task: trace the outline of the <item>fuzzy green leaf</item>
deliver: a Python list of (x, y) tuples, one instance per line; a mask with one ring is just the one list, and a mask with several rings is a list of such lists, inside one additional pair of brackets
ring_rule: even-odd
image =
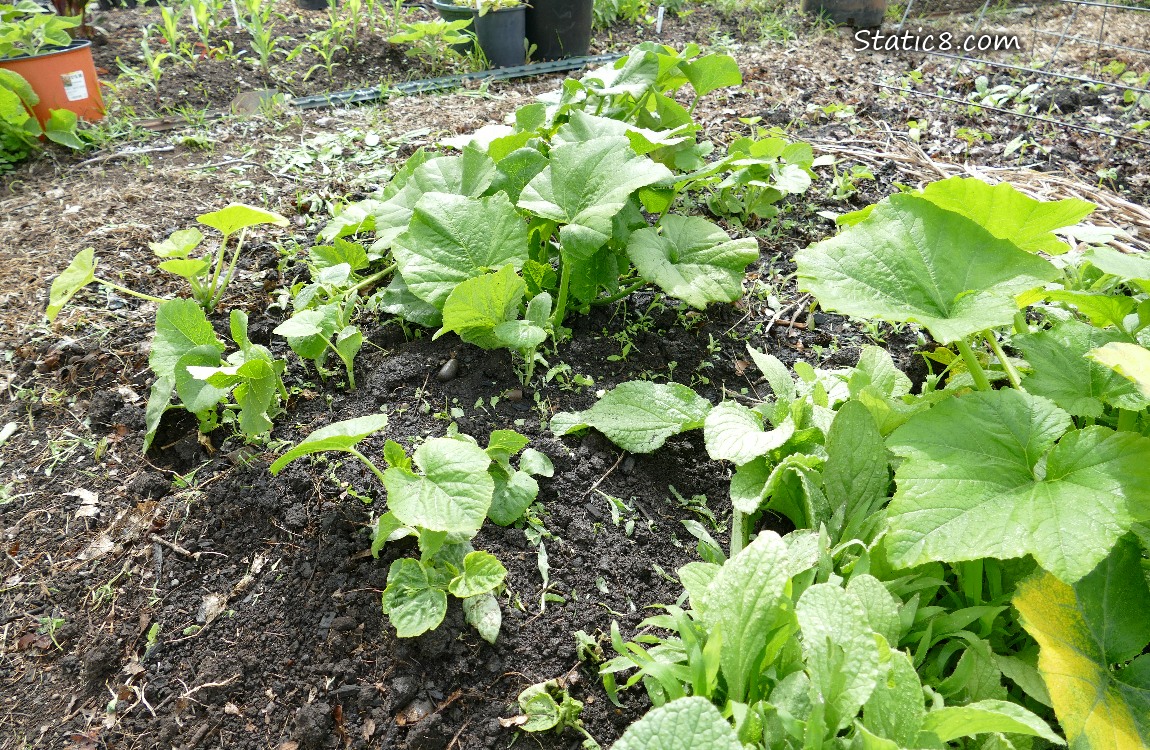
[(712, 408), (705, 418), (704, 427), (705, 442), (708, 455), (715, 460), (727, 460), (740, 467), (782, 446), (794, 433), (794, 421), (787, 419), (778, 428), (764, 432), (762, 416), (734, 401), (725, 401)]
[(52, 282), (46, 314), (47, 318), (50, 322), (54, 321), (60, 311), (67, 303), (81, 288), (94, 281), (96, 262), (93, 248), (88, 248), (79, 252), (73, 259), (65, 270)]
[(441, 588), (433, 586), (423, 565), (417, 560), (403, 558), (393, 562), (389, 570), (387, 586), (382, 595), (382, 609), (401, 638), (415, 637), (435, 628), (441, 623), (446, 613), (447, 603), (446, 592)]
[(589, 409), (578, 413), (561, 412), (552, 416), (551, 429), (558, 437), (588, 427), (596, 428), (623, 450), (635, 453), (650, 453), (663, 445), (668, 437), (702, 426), (711, 405), (687, 386), (675, 383), (659, 384), (648, 381), (630, 381), (621, 384), (606, 394)]
[(280, 214), (245, 204), (233, 203), (221, 210), (197, 216), (197, 220), (201, 223), (214, 228), (226, 235), (230, 235), (242, 229), (260, 225), (269, 224), (281, 227), (288, 226), (289, 220)]
[(742, 750), (743, 746), (739, 741), (734, 729), (708, 700), (701, 697), (691, 696), (678, 699), (650, 711), (626, 730), (621, 738), (612, 746), (612, 750)]
[(398, 467), (388, 468), (383, 476), (387, 490), (389, 508), (404, 525), (451, 533), (476, 533), (482, 525), (492, 501), (494, 482), (487, 470), (491, 460), (486, 452), (472, 443), (454, 438), (432, 438), (420, 445), (413, 455), (414, 464), (423, 472), (418, 475)]
[(383, 414), (372, 414), (366, 416), (340, 421), (315, 430), (303, 440), (284, 453), (271, 465), (270, 470), (273, 475), (277, 474), (289, 463), (297, 458), (319, 452), (332, 450), (339, 451), (349, 451), (365, 438), (385, 428), (388, 422), (387, 416)]
[(455, 596), (461, 598), (466, 598), (490, 592), (502, 583), (506, 576), (507, 570), (495, 556), (487, 552), (481, 551), (472, 551), (465, 556), (463, 569), (459, 575), (452, 579), (448, 585), (448, 591)]
[(497, 349), (506, 346), (505, 340), (495, 333), (497, 327), (516, 318), (527, 286), (510, 263), (497, 272), (467, 279), (454, 286), (443, 305), (443, 326), (435, 335), (435, 339), (449, 332), (456, 332), (463, 341), (488, 349)]

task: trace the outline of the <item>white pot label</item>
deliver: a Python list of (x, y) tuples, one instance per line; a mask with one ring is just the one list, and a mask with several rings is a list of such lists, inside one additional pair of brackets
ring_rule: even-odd
[(89, 98), (88, 89), (83, 71), (75, 71), (67, 73), (61, 75), (61, 79), (67, 100), (71, 102), (80, 101)]

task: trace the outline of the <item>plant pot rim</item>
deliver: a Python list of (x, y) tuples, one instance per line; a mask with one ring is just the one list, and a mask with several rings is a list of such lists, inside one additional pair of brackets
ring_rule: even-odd
[(515, 12), (527, 9), (527, 4), (521, 3), (515, 6), (500, 8), (486, 11), (488, 12), (481, 15), (479, 9), (471, 9), (474, 14), (479, 17), (495, 14)]
[[(469, 5), (460, 5), (450, 2), (443, 2), (440, 0), (433, 0), (433, 6), (437, 8), (457, 9), (461, 11), (466, 11), (478, 14), (479, 10)], [(528, 3), (521, 2), (514, 6), (489, 10), (485, 15), (492, 13), (501, 13), (511, 11), (515, 11), (528, 7)]]
[(0, 63), (39, 59), (51, 56), (74, 51), (81, 48), (90, 47), (92, 42), (86, 39), (75, 39), (67, 47), (56, 47), (42, 51), (34, 55), (21, 55), (13, 57), (0, 57)]

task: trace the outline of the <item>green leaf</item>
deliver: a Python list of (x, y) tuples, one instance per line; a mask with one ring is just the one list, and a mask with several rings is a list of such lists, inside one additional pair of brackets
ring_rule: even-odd
[(1070, 416), (1046, 399), (1012, 390), (975, 393), (949, 399), (912, 418), (889, 438), (889, 449), (906, 458), (896, 470), (897, 493), (888, 508), (887, 552), (895, 566), (911, 566), (932, 560), (951, 562), (989, 557), (1010, 558), (1031, 554), (1045, 568), (1064, 581), (1074, 582), (1094, 568), (1135, 521), (1150, 517), (1150, 440), (1131, 433), (1120, 433), (1098, 426), (1068, 432)]
[(1150, 589), (1147, 585), (1138, 543), (1129, 535), (1117, 545), (1108, 557), (1073, 587), (1044, 571), (1020, 584), (1013, 602), (1021, 616), (1021, 624), (1040, 646), (1038, 667), (1046, 683), (1059, 722), (1072, 748), (1120, 750), (1150, 746), (1150, 672), (1145, 654), (1126, 665), (1150, 644), (1150, 621), (1144, 616), (1150, 606)]
[(794, 610), (800, 626), (806, 669), (813, 687), (827, 707), (827, 724), (832, 729), (842, 729), (851, 723), (885, 674), (884, 654), (867, 619), (867, 614), (859, 600), (839, 585), (827, 583), (813, 585), (803, 593)]
[[(836, 543), (850, 540), (861, 535), (869, 537), (864, 528), (872, 528), (881, 521), (881, 508), (889, 496), (890, 488), (889, 456), (874, 420), (866, 406), (852, 399), (842, 406), (834, 417), (826, 442), (827, 458), (822, 474), (827, 501), (835, 511), (828, 529)], [(888, 638), (889, 642), (896, 643), (898, 638)]]
[(234, 390), (233, 395), (240, 408), (239, 423), (242, 432), (249, 437), (261, 435), (271, 430), (273, 423), (269, 412), (277, 400), (279, 380), (278, 375), (270, 362), (257, 358), (249, 360), (239, 367), (237, 373), (243, 380)]
[(75, 150), (80, 150), (85, 148), (86, 143), (77, 135), (78, 116), (72, 111), (65, 109), (52, 109), (44, 127), (44, 135), (50, 140), (56, 143)]
[(221, 362), (221, 350), (212, 344), (193, 348), (180, 357), (175, 366), (175, 386), (180, 400), (187, 411), (197, 413), (213, 408), (228, 395), (230, 388), (218, 388), (209, 384), (206, 380), (196, 378), (188, 371), (188, 367), (198, 367), (217, 368)]
[(806, 248), (796, 255), (801, 290), (813, 293), (825, 308), (861, 318), (876, 318), (890, 322), (916, 322), (924, 325), (939, 342), (952, 343), (989, 328), (1010, 323), (1018, 309), (1014, 296), (1056, 278), (1057, 270), (1048, 262), (1022, 250), (1010, 241), (997, 239), (974, 221), (936, 206), (926, 199), (901, 193), (878, 205), (867, 219), (832, 238)]
[(621, 211), (632, 193), (643, 187), (671, 178), (670, 171), (648, 159), (635, 155), (626, 137), (606, 137), (592, 141), (555, 146), (550, 153), (550, 162), (523, 190), (518, 203), (519, 207), (534, 214), (569, 226), (563, 228), (566, 237), (562, 240), (567, 249), (578, 248), (575, 252), (584, 259), (612, 237), (612, 218)]
[(496, 525), (507, 526), (519, 520), (527, 509), (535, 500), (538, 494), (538, 483), (527, 471), (512, 471), (509, 476), (495, 476), (493, 496), (488, 516)]
[(277, 474), (290, 462), (302, 456), (330, 450), (347, 451), (353, 448), (361, 441), (374, 433), (386, 428), (388, 421), (386, 414), (372, 414), (366, 416), (340, 421), (315, 430), (303, 440), (284, 453), (271, 465), (270, 470), (273, 475)]
[(708, 700), (701, 697), (692, 696), (677, 699), (650, 711), (626, 730), (621, 738), (612, 746), (612, 750), (742, 750), (743, 746), (739, 741), (734, 729)]
[(491, 192), (505, 192), (510, 198), (513, 203), (518, 201), (524, 188), (548, 165), (548, 158), (535, 148), (525, 147), (513, 151), (498, 162), (496, 166), (497, 174), (491, 185)]
[(698, 96), (702, 96), (722, 88), (742, 85), (743, 79), (739, 66), (735, 59), (725, 54), (708, 54), (689, 62), (683, 63), (680, 67)]
[(788, 547), (775, 532), (764, 531), (733, 558), (723, 565), (707, 588), (703, 604), (704, 617), (709, 630), (720, 629), (721, 635), (720, 662), (731, 700), (744, 701), (758, 676), (757, 669), (763, 659), (763, 654), (776, 630), (787, 627), (790, 622), (786, 588), (792, 573), (788, 565)]
[(205, 260), (195, 259), (181, 259), (168, 260), (160, 263), (158, 267), (162, 270), (188, 280), (197, 279), (206, 274), (210, 267), (209, 262)]
[(1068, 199), (1056, 201), (1039, 201), (1025, 195), (1006, 182), (991, 186), (976, 178), (955, 177), (928, 184), (923, 190), (922, 196), (944, 209), (961, 214), (977, 222), (997, 238), (1010, 241), (1027, 252), (1043, 252), (1053, 255), (1065, 253), (1070, 247), (1053, 234), (1053, 230), (1077, 224), (1095, 209), (1096, 205), (1077, 199)]
[(438, 328), (442, 322), (442, 315), (440, 310), (436, 307), (415, 296), (408, 288), (405, 281), (399, 273), (395, 273), (390, 284), (376, 297), (379, 311), (393, 314), (428, 328)]
[(362, 346), (364, 340), (361, 331), (355, 326), (347, 326), (338, 333), (334, 342), (337, 351), (343, 359), (350, 363), (354, 358)]
[(498, 601), (492, 594), (486, 593), (461, 600), (466, 622), (475, 628), (483, 639), (491, 644), (495, 644), (501, 628), (501, 612)]
[(786, 420), (776, 429), (764, 433), (762, 419), (759, 414), (733, 401), (725, 401), (712, 408), (705, 418), (704, 427), (705, 442), (708, 455), (715, 460), (727, 460), (739, 466), (749, 463), (756, 458), (766, 455), (786, 443), (794, 435), (794, 421)]
[(518, 699), (522, 715), (527, 720), (519, 727), (526, 732), (541, 732), (553, 729), (559, 725), (562, 717), (559, 705), (547, 690), (546, 682), (531, 686), (523, 691)]
[(550, 477), (554, 476), (554, 467), (550, 458), (541, 452), (532, 448), (527, 448), (523, 453), (520, 459), (520, 470), (531, 475)]
[(1109, 247), (1095, 247), (1089, 249), (1083, 254), (1083, 258), (1105, 273), (1117, 276), (1126, 280), (1134, 280), (1144, 282), (1150, 281), (1150, 259), (1143, 253), (1124, 253)]
[(900, 614), (902, 603), (892, 595), (883, 583), (873, 576), (866, 574), (859, 574), (852, 577), (845, 588), (859, 603), (866, 614), (866, 620), (871, 630), (879, 634), (889, 643), (899, 643), (902, 626)]
[(868, 730), (876, 735), (893, 741), (899, 747), (915, 747), (926, 713), (921, 681), (910, 657), (898, 650), (890, 649), (890, 666), (884, 678), (879, 679), (873, 691), (863, 707), (863, 723)]
[(1128, 341), (1127, 337), (1115, 330), (1102, 330), (1075, 320), (1059, 322), (1050, 330), (1014, 337), (1013, 342), (1022, 352), (1034, 370), (1022, 380), (1026, 391), (1052, 399), (1059, 407), (1076, 416), (1100, 417), (1106, 405), (1140, 411), (1150, 406), (1150, 400), (1140, 392), (1136, 385), (1109, 368), (1087, 357), (1090, 351), (1111, 343)]
[(463, 341), (477, 345), (484, 349), (497, 349), (506, 346), (505, 341), (495, 332), (498, 326), (516, 318), (526, 289), (525, 283), (518, 275), (513, 265), (508, 264), (497, 272), (467, 279), (454, 286), (443, 305), (443, 326), (435, 335), (435, 339), (449, 332), (456, 332)]
[(1126, 316), (1133, 312), (1137, 304), (1133, 298), (1127, 296), (1071, 290), (1054, 290), (1045, 292), (1044, 296), (1049, 300), (1067, 303), (1074, 307), (1094, 325), (1103, 328), (1108, 326), (1123, 327)]
[(40, 103), (40, 99), (26, 79), (16, 72), (6, 69), (0, 68), (0, 89), (6, 89), (12, 92), (19, 98), (20, 102), (30, 108), (34, 107)]
[(640, 230), (631, 235), (626, 251), (642, 277), (655, 283), (669, 295), (701, 310), (710, 302), (731, 302), (740, 298), (745, 267), (759, 257), (758, 244), (754, 238), (731, 240), (721, 228), (706, 219), (673, 215), (668, 215), (659, 226)]
[(74, 295), (82, 288), (95, 280), (94, 275), (96, 266), (96, 262), (93, 248), (88, 248), (79, 252), (73, 259), (65, 270), (52, 282), (46, 314), (48, 321), (53, 322), (61, 310)]
[(1112, 370), (1135, 384), (1146, 398), (1150, 398), (1150, 350), (1132, 343), (1109, 343), (1101, 347), (1091, 350), (1087, 356), (1094, 361)]
[(487, 552), (481, 551), (472, 551), (466, 555), (462, 572), (448, 583), (448, 591), (455, 596), (461, 598), (467, 598), (490, 592), (502, 583), (506, 576), (507, 570), (495, 556)]
[(515, 320), (501, 323), (495, 326), (492, 333), (500, 345), (526, 354), (536, 349), (545, 342), (548, 334), (545, 329), (524, 320)]
[(283, 227), (288, 226), (289, 222), (287, 218), (277, 213), (245, 204), (233, 203), (223, 209), (198, 216), (197, 220), (201, 223), (216, 229), (225, 235), (230, 235), (242, 229), (267, 224)]
[(589, 409), (578, 413), (564, 412), (556, 413), (551, 419), (551, 429), (558, 437), (589, 427), (595, 428), (624, 450), (635, 453), (649, 453), (662, 446), (666, 439), (679, 433), (701, 427), (711, 405), (687, 386), (675, 383), (659, 384), (648, 381), (630, 381), (621, 384), (606, 394)]
[(382, 607), (400, 638), (415, 637), (435, 628), (441, 623), (446, 613), (447, 597), (443, 589), (433, 586), (423, 565), (417, 560), (403, 558), (393, 562), (389, 570), (387, 586), (382, 594)]
[(195, 347), (212, 346), (222, 353), (225, 347), (219, 339), (201, 307), (192, 299), (176, 299), (159, 304), (156, 315), (156, 329), (149, 356), (149, 365), (159, 378), (175, 378), (178, 360)]
[(388, 468), (384, 474), (384, 483), (387, 489), (389, 508), (404, 525), (451, 533), (475, 533), (481, 527), (492, 501), (494, 482), (487, 470), (491, 460), (487, 453), (472, 443), (453, 438), (432, 438), (420, 445), (413, 454), (414, 463), (423, 473), (418, 475), (397, 467)]
[(922, 727), (924, 731), (932, 733), (942, 742), (949, 742), (962, 737), (970, 737), (991, 732), (1017, 734), (1040, 737), (1053, 744), (1062, 745), (1066, 744), (1041, 718), (1019, 705), (1005, 701), (991, 699), (960, 706), (948, 706), (933, 710), (926, 715)]
[(455, 287), (463, 281), (509, 264), (518, 269), (528, 258), (527, 228), (505, 194), (479, 199), (439, 193), (428, 193), (416, 206), (407, 231), (396, 238), (393, 250), (405, 283), (414, 295), (440, 309)]
[(794, 381), (789, 369), (778, 358), (755, 349), (748, 344), (747, 349), (755, 365), (765, 377), (777, 400), (789, 405), (796, 397), (797, 393)]

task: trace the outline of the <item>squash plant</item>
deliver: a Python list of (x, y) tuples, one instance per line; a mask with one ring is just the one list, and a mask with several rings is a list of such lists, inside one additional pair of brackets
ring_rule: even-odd
[[(347, 452), (359, 460), (384, 484), (388, 509), (377, 518), (371, 551), (376, 557), (386, 543), (413, 536), (418, 542), (420, 558), (401, 558), (392, 563), (381, 601), (398, 637), (413, 637), (438, 627), (446, 613), (448, 593), (461, 600), (468, 623), (474, 626), (484, 639), (494, 644), (501, 626), (500, 608), (492, 592), (502, 584), (507, 570), (491, 553), (474, 550), (470, 542), (487, 518), (502, 526), (517, 522), (538, 495), (537, 476), (552, 476), (554, 468), (545, 454), (528, 447), (528, 438), (508, 429), (492, 432), (485, 450), (472, 438), (453, 430), (446, 436), (424, 440), (410, 457), (399, 444), (388, 439), (382, 453), (388, 468), (382, 470), (357, 448), (359, 443), (387, 426), (386, 415), (378, 414), (342, 421), (316, 430), (270, 465), (273, 476), (299, 457), (325, 451)], [(519, 455), (518, 468), (510, 462)]]

